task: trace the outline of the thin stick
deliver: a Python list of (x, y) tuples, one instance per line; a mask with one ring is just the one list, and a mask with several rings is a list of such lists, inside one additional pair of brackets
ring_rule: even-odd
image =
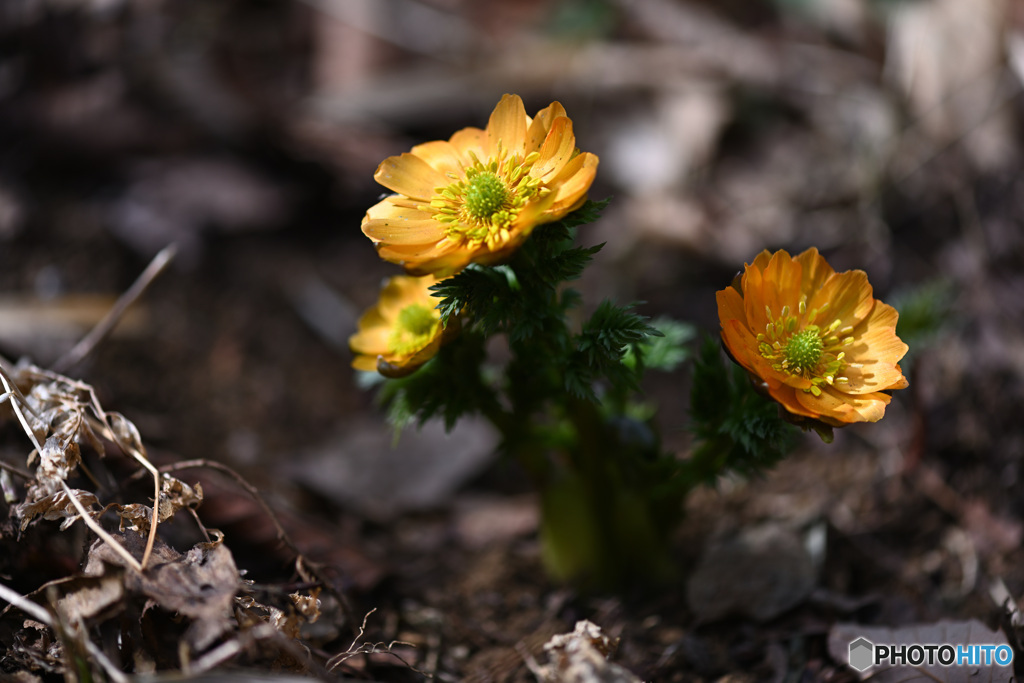
[(159, 252), (131, 286), (120, 296), (115, 304), (101, 321), (72, 348), (52, 365), (52, 370), (59, 373), (64, 373), (79, 362), (99, 344), (114, 328), (125, 312), (174, 258), (177, 248), (172, 244)]
[(221, 463), (202, 459), (196, 459), (170, 464), (160, 468), (160, 472), (172, 472), (185, 469), (202, 468), (210, 468), (223, 472), (232, 478), (249, 493), (260, 506), (270, 519), (277, 531), (278, 539), (297, 555), (302, 556), (301, 552), (293, 542), (276, 515), (262, 497), (257, 489), (246, 481), (242, 476), (229, 467)]
[(10, 402), (15, 413), (25, 432), (29, 437), (33, 444), (37, 453), (42, 453), (42, 448), (22, 412), (19, 403), (21, 396), (20, 392), (8, 376), (5, 369), (0, 368), (0, 382), (2, 382), (6, 391), (4, 395)]
[(0, 460), (0, 468), (15, 474), (24, 479), (29, 480), (33, 479), (33, 475), (26, 470), (23, 470), (15, 466)]
[(62, 479), (61, 484), (73, 505), (82, 517), (83, 522), (116, 552), (124, 559), (127, 564), (137, 572), (142, 573), (143, 569), (142, 565), (119, 543), (96, 523), (88, 512), (81, 504), (73, 494), (73, 492)]
[(137, 449), (131, 444), (122, 443), (109, 424), (107, 414), (103, 411), (95, 394), (94, 388), (88, 387), (92, 408), (96, 416), (97, 423), (104, 437), (117, 444), (120, 449), (134, 459), (152, 474), (155, 488), (150, 528), (141, 564), (142, 571), (147, 567), (155, 543), (157, 528), (159, 524), (159, 512), (161, 485), (161, 477), (160, 473), (144, 454)]
[[(56, 631), (53, 618), (49, 612), (39, 605), (26, 599), (4, 585), (0, 583), (0, 598), (26, 613), (52, 630)], [(129, 683), (128, 677), (110, 661), (108, 657), (89, 638), (83, 638), (84, 644), (89, 653), (103, 668), (113, 683)]]

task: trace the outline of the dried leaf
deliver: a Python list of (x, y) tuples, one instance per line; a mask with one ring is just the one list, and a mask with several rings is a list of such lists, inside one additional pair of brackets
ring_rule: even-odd
[[(167, 521), (181, 509), (185, 507), (196, 507), (202, 503), (203, 497), (202, 487), (197, 483), (194, 488), (174, 477), (164, 474), (162, 478), (158, 517), (159, 522)], [(151, 507), (143, 504), (128, 504), (121, 506), (117, 506), (116, 511), (120, 519), (119, 530), (123, 532), (127, 528), (143, 534), (148, 533), (151, 525), (153, 512)]]
[(133, 450), (145, 457), (146, 453), (139, 431), (133, 423), (121, 414), (117, 412), (106, 412), (107, 423), (114, 435), (115, 439), (119, 446)]
[[(142, 594), (164, 609), (190, 618), (192, 622), (185, 634), (185, 639), (195, 651), (205, 650), (218, 638), (232, 628), (231, 608), (240, 584), (239, 574), (230, 551), (220, 541), (197, 544), (183, 556), (158, 539), (154, 548), (149, 570), (144, 573), (125, 572), (125, 587), (131, 593)], [(84, 573), (92, 575), (104, 573), (104, 563), (124, 567), (124, 559), (104, 543), (97, 540), (90, 549)], [(136, 558), (141, 557), (145, 543), (145, 537), (131, 531), (111, 535)]]
[[(38, 516), (50, 521), (64, 519), (59, 529), (64, 530), (71, 526), (81, 516), (65, 491), (61, 490), (41, 498), (36, 498), (35, 493), (37, 488), (34, 484), (29, 490), (29, 500), (14, 507), (15, 515), (22, 520), (21, 531), (25, 530), (31, 521)], [(89, 492), (80, 490), (72, 490), (79, 503), (87, 510), (99, 503), (95, 495)]]
[(577, 621), (573, 632), (554, 636), (543, 646), (549, 662), (541, 667), (534, 662), (528, 662), (532, 671), (540, 683), (640, 683), (640, 679), (624, 668), (607, 660), (608, 655), (617, 647), (618, 641), (605, 635), (597, 625), (585, 620)]
[(57, 600), (57, 607), (66, 620), (73, 623), (94, 618), (113, 606), (122, 604), (125, 593), (122, 573), (119, 569), (109, 568), (103, 576), (78, 576), (58, 586), (65, 594)]

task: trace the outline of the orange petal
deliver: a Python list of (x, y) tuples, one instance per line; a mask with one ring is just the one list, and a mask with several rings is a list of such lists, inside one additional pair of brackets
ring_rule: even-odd
[(581, 153), (567, 164), (557, 178), (552, 184), (561, 182), (554, 191), (554, 199), (547, 213), (557, 219), (563, 216), (585, 196), (593, 182), (599, 161), (596, 155), (589, 153)]
[(566, 111), (559, 102), (554, 102), (536, 114), (529, 127), (526, 136), (526, 140), (525, 153), (528, 154), (534, 151), (539, 151), (540, 147), (544, 142), (555, 120), (560, 117), (566, 117)]
[(487, 137), (486, 131), (473, 127), (469, 127), (456, 132), (450, 139), (450, 143), (459, 154), (469, 162), (471, 158), (471, 152), (481, 161), (486, 161), (488, 156)]
[(447, 182), (454, 180), (447, 176), (448, 172), (461, 177), (463, 173), (463, 166), (469, 161), (459, 150), (455, 145), (448, 141), (438, 140), (417, 145), (412, 148), (411, 153), (425, 161), (430, 166), (438, 172), (446, 175)]
[(801, 286), (802, 293), (808, 300), (822, 287), (825, 282), (835, 271), (819, 253), (816, 247), (811, 247), (796, 257), (803, 269), (803, 274)]
[(756, 350), (756, 341), (754, 337), (742, 322), (734, 319), (723, 321), (721, 333), (724, 344), (734, 359), (747, 370), (760, 375), (761, 373), (757, 372), (758, 364), (754, 356), (759, 356)]
[(492, 113), (487, 126), (488, 142), (487, 157), (497, 158), (499, 145), (512, 154), (518, 154), (521, 160), (524, 156), (524, 152), (527, 128), (527, 117), (523, 103), (520, 96), (505, 94)]
[(893, 307), (877, 301), (874, 310), (853, 332), (854, 342), (844, 348), (848, 365), (842, 369), (841, 374), (849, 379), (848, 383), (842, 386), (842, 390), (854, 394), (860, 394), (892, 389), (904, 388), (908, 385), (898, 364), (909, 348), (894, 332), (898, 314)]
[(775, 319), (781, 318), (783, 308), (788, 307), (791, 314), (795, 315), (798, 311), (802, 270), (801, 264), (793, 259), (785, 250), (780, 250), (774, 254), (763, 272), (763, 300), (765, 305), (769, 307)]
[(530, 175), (539, 179), (544, 183), (548, 183), (559, 174), (571, 159), (575, 149), (575, 139), (571, 122), (568, 118), (560, 117), (554, 121), (552, 127), (539, 150), (540, 157), (530, 171)]
[(898, 363), (895, 368), (900, 371), (901, 375), (900, 379), (893, 384), (885, 388), (883, 391), (887, 391), (904, 389), (909, 386), (909, 382), (906, 377), (902, 375), (902, 371)]
[(746, 267), (741, 281), (746, 319), (749, 326), (755, 335), (765, 332), (767, 321), (763, 296), (763, 270), (759, 265), (751, 264)]
[(731, 287), (716, 292), (716, 299), (719, 318), (724, 326), (726, 320), (739, 320), (746, 326), (746, 317), (743, 305), (743, 298), (737, 290)]
[(766, 249), (757, 255), (751, 264), (759, 269), (763, 272), (768, 265), (772, 257), (772, 253)]
[(820, 309), (828, 301), (829, 307), (814, 322), (823, 327), (838, 319), (840, 323), (839, 327), (855, 326), (867, 317), (876, 303), (872, 296), (873, 290), (867, 279), (867, 274), (860, 270), (853, 270), (835, 274), (827, 279), (819, 291), (807, 300), (807, 310)]
[(785, 384), (777, 385), (769, 382), (769, 394), (789, 412), (796, 415), (813, 418), (818, 418), (819, 414), (815, 410), (810, 409), (801, 402), (799, 397), (805, 393), (803, 391)]
[(825, 387), (819, 397), (807, 392), (797, 392), (797, 397), (801, 404), (809, 410), (818, 412), (823, 418), (830, 418), (840, 423), (871, 422), (879, 421), (884, 415), (885, 407), (891, 399), (887, 394), (879, 393), (874, 393), (855, 396), (843, 393), (833, 387)]
[(376, 181), (391, 190), (405, 196), (426, 201), (433, 195), (435, 189), (446, 185), (450, 182), (443, 173), (438, 172), (419, 157), (411, 153), (404, 153), (399, 156), (393, 156), (386, 159), (380, 164), (374, 175)]

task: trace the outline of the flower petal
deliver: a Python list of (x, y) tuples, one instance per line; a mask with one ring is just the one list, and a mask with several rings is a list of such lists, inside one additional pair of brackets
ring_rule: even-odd
[(850, 381), (841, 387), (842, 391), (853, 394), (863, 394), (895, 388), (904, 388), (908, 385), (897, 362), (906, 354), (909, 347), (894, 333), (898, 315), (894, 308), (881, 302), (877, 302), (872, 312), (853, 332), (854, 341), (845, 348), (848, 363), (840, 373)]
[(767, 320), (763, 291), (764, 280), (762, 267), (756, 264), (757, 258), (755, 264), (747, 265), (741, 282), (744, 298), (744, 307), (747, 321), (749, 326), (755, 335), (766, 332)]
[(575, 137), (573, 133), (572, 124), (568, 118), (562, 117), (555, 120), (550, 131), (538, 151), (540, 156), (530, 170), (530, 175), (540, 179), (542, 183), (548, 183), (559, 174), (571, 159), (575, 150)]
[(433, 195), (436, 188), (445, 186), (450, 182), (444, 174), (434, 169), (425, 161), (418, 156), (409, 152), (396, 156), (388, 157), (379, 166), (374, 175), (376, 181), (391, 190), (405, 196), (426, 201)]
[(447, 175), (450, 173), (460, 177), (464, 174), (463, 168), (469, 161), (451, 141), (436, 140), (417, 145), (412, 148), (411, 153), (425, 161), (430, 166), (437, 171), (446, 176), (446, 184), (454, 179)]
[(790, 314), (795, 315), (798, 309), (802, 270), (801, 264), (793, 259), (786, 251), (780, 250), (774, 254), (763, 272), (762, 296), (765, 305), (769, 307), (773, 316), (776, 320), (782, 317), (782, 312), (784, 308), (788, 307)]
[(772, 256), (772, 252), (764, 248), (755, 258), (750, 265), (755, 266), (763, 272), (767, 267), (771, 260)]
[(502, 98), (491, 114), (487, 128), (488, 140), (487, 156), (497, 159), (499, 146), (511, 154), (518, 154), (520, 159), (524, 157), (524, 152), (527, 128), (527, 117), (523, 103), (519, 96), (506, 94)]
[(852, 270), (832, 275), (826, 280), (820, 290), (808, 299), (807, 304), (808, 311), (819, 309), (828, 302), (827, 310), (821, 313), (815, 321), (819, 326), (825, 327), (835, 320), (840, 320), (839, 328), (857, 325), (870, 314), (874, 305), (873, 290), (867, 279), (866, 272), (859, 270)]
[(824, 387), (819, 397), (807, 392), (797, 392), (797, 398), (802, 405), (809, 410), (817, 412), (821, 417), (827, 420), (835, 420), (839, 426), (846, 423), (865, 422), (876, 422), (884, 416), (885, 407), (891, 399), (887, 394), (879, 393), (873, 393), (855, 396), (843, 393), (833, 387)]
[(796, 257), (796, 261), (800, 263), (803, 269), (803, 276), (801, 286), (802, 295), (808, 300), (821, 288), (824, 283), (835, 271), (820, 254), (816, 247), (811, 247)]
[(567, 164), (559, 175), (551, 184), (558, 183), (554, 192), (554, 198), (547, 212), (552, 220), (557, 220), (574, 208), (579, 206), (593, 182), (599, 161), (596, 155), (589, 153), (581, 153)]
[(526, 136), (526, 145), (524, 150), (526, 154), (539, 150), (547, 137), (554, 121), (560, 117), (567, 117), (566, 111), (557, 100), (537, 113), (529, 127)]
[(801, 402), (800, 398), (805, 392), (800, 389), (795, 388), (786, 384), (777, 384), (769, 382), (769, 393), (773, 399), (782, 405), (785, 410), (793, 414), (811, 418), (820, 418), (820, 413), (813, 409), (810, 409)]
[(487, 136), (486, 131), (473, 127), (468, 127), (456, 132), (450, 139), (450, 143), (455, 149), (457, 153), (467, 160), (467, 164), (471, 159), (471, 153), (476, 156), (479, 160), (484, 161), (488, 157)]
[(441, 224), (424, 211), (398, 206), (388, 197), (369, 209), (361, 225), (362, 232), (376, 242), (386, 242), (394, 244), (431, 244), (443, 239), (445, 234)]

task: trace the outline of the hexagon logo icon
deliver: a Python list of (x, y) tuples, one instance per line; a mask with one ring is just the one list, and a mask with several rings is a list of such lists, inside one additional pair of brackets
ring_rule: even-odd
[(874, 647), (873, 643), (862, 637), (861, 637), (850, 643), (849, 648), (849, 665), (854, 669), (860, 672), (864, 671), (873, 665), (873, 653)]

